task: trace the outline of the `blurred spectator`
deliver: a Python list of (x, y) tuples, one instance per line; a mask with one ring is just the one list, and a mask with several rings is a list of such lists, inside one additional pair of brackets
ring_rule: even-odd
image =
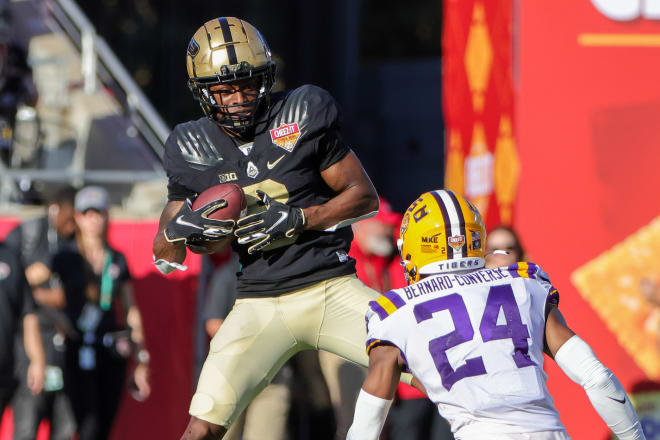
[(45, 356), (41, 339), (38, 320), (34, 313), (36, 307), (31, 290), (25, 278), (23, 266), (18, 255), (9, 247), (0, 242), (0, 418), (10, 400), (16, 386), (14, 372), (14, 343), (16, 334), (19, 330), (22, 321), (25, 350), (30, 361), (26, 373), (27, 386), (34, 395), (41, 392), (43, 386), (45, 370)]
[[(486, 263), (487, 267), (497, 267), (508, 266), (519, 261), (525, 261), (526, 255), (521, 242), (515, 230), (509, 226), (503, 225), (495, 226), (487, 235), (486, 244)], [(505, 254), (501, 252), (493, 253), (495, 251), (505, 251)]]
[(380, 292), (384, 292), (392, 289), (387, 268), (397, 255), (395, 240), (395, 232), (399, 227), (402, 216), (393, 211), (389, 203), (381, 197), (379, 211), (376, 216), (357, 223), (353, 225), (354, 239), (349, 255), (356, 259), (357, 276), (368, 286)]
[(67, 375), (65, 379), (66, 390), (70, 397), (77, 423), (80, 440), (102, 440), (108, 438), (124, 387), (128, 357), (134, 353), (137, 363), (132, 379), (137, 390), (136, 398), (145, 399), (150, 395), (149, 374), (149, 355), (145, 348), (141, 316), (135, 303), (132, 282), (124, 255), (109, 246), (107, 239), (108, 215), (109, 204), (107, 191), (99, 187), (86, 187), (79, 191), (75, 196), (76, 250), (65, 249), (58, 253), (53, 260), (53, 272), (59, 274), (64, 290), (64, 309), (74, 328), (75, 336), (68, 339), (66, 347)]
[(289, 363), (293, 371), (293, 378), (291, 382), (293, 407), (292, 412), (293, 426), (295, 430), (292, 434), (292, 439), (306, 440), (310, 439), (319, 440), (334, 440), (337, 429), (335, 413), (330, 395), (330, 391), (322, 370), (320, 362), (320, 351), (312, 350), (304, 350), (296, 354), (290, 359)]
[(16, 115), (18, 107), (23, 104), (32, 106), (36, 105), (37, 97), (36, 87), (33, 82), (31, 69), (27, 61), (27, 55), (24, 49), (20, 47), (12, 41), (12, 19), (8, 6), (8, 2), (1, 2), (0, 7), (0, 159), (9, 165), (10, 161)]
[[(388, 265), (392, 260), (396, 250), (393, 239), (393, 233), (400, 220), (400, 216), (393, 212), (388, 202), (381, 198), (379, 211), (376, 216), (359, 222), (352, 225), (354, 236), (349, 255), (356, 260), (356, 270), (358, 278), (368, 286), (380, 292), (390, 290), (390, 282), (388, 274)], [(351, 362), (345, 360), (331, 353), (320, 351), (319, 356), (324, 375), (328, 385), (337, 420), (337, 430), (335, 438), (344, 440), (353, 419), (354, 405), (366, 374), (366, 369)]]
[[(65, 315), (56, 309), (63, 306), (64, 297), (58, 277), (51, 274), (51, 260), (58, 251), (74, 246), (74, 238), (75, 226), (73, 212), (75, 190), (71, 186), (58, 190), (50, 202), (45, 216), (25, 221), (12, 230), (7, 237), (6, 243), (14, 248), (21, 256), (27, 280), (33, 290), (35, 299), (39, 306), (36, 313), (39, 323), (46, 356), (46, 375), (43, 393), (34, 396), (25, 383), (19, 385), (12, 402), (14, 413), (14, 436), (15, 440), (34, 439), (41, 419), (46, 418), (51, 420), (50, 427), (51, 439), (70, 439), (75, 431), (75, 422), (70, 402), (63, 389), (65, 364), (64, 359), (64, 338), (71, 326)], [(21, 345), (17, 344), (17, 362), (19, 378), (23, 379), (29, 360), (23, 350), (18, 349)]]

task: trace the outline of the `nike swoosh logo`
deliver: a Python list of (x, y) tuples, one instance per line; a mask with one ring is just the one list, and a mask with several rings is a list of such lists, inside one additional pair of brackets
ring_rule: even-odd
[(288, 217), (288, 213), (285, 211), (280, 211), (279, 214), (280, 214), (280, 218), (269, 228), (265, 232), (267, 233), (271, 231), (281, 223), (287, 219)]
[(610, 399), (622, 404), (625, 404), (626, 400), (626, 399), (625, 395), (623, 399), (618, 399), (608, 396), (607, 395), (608, 399), (609, 397)]
[(181, 225), (186, 226), (192, 227), (196, 229), (204, 230), (205, 228), (186, 221), (182, 219), (183, 215), (181, 215), (176, 219), (176, 223)]
[(267, 163), (267, 167), (269, 170), (275, 167), (285, 156), (285, 154), (281, 156), (273, 162), (271, 163), (269, 160)]

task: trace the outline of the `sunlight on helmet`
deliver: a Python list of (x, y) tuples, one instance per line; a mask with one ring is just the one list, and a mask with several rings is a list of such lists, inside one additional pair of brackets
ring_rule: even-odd
[[(257, 29), (246, 21), (231, 17), (221, 17), (209, 21), (197, 30), (188, 44), (187, 55), (188, 86), (195, 100), (199, 102), (204, 114), (222, 127), (238, 132), (242, 132), (254, 126), (257, 117), (263, 112), (268, 110), (270, 94), (275, 81), (275, 67), (268, 45)], [(222, 102), (212, 87), (220, 85), (232, 86), (231, 90), (242, 94), (244, 99), (238, 103)], [(244, 92), (253, 88), (254, 93)]]
[(435, 190), (423, 194), (413, 202), (407, 210), (401, 223), (400, 236), (397, 244), (408, 283), (417, 282), (422, 276), (440, 273), (468, 271), (484, 267), (485, 263), (484, 256), (486, 233), (482, 218), (476, 207), (465, 198), (451, 191), (445, 190)]

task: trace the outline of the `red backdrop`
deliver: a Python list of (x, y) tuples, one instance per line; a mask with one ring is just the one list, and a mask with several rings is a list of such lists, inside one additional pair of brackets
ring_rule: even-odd
[[(660, 29), (656, 1), (562, 0), (551, 2), (501, 0), (445, 0), (444, 71), (444, 107), (447, 129), (447, 187), (463, 192), (486, 209), (487, 225), (513, 222), (535, 262), (542, 265), (561, 292), (561, 308), (570, 326), (593, 346), (600, 359), (616, 374), (628, 390), (657, 387), (654, 381), (660, 378), (660, 357), (658, 347), (660, 312), (649, 305), (640, 294), (639, 281), (646, 276), (660, 280), (660, 205), (656, 170), (660, 169)], [(565, 377), (552, 361), (547, 361), (548, 384), (569, 433), (576, 439), (604, 438), (609, 431), (591, 407), (582, 389)], [(649, 426), (656, 424), (659, 405), (637, 393), (637, 402), (645, 401), (640, 417)], [(512, 121), (514, 138), (507, 138), (507, 119)], [(481, 156), (480, 167), (468, 161)]]
[[(640, 17), (629, 21), (616, 21), (607, 17), (588, 0), (561, 0), (553, 2), (520, 2), (518, 51), (519, 67), (516, 100), (517, 139), (520, 146), (522, 169), (514, 220), (536, 260), (543, 264), (561, 290), (561, 307), (570, 325), (592, 345), (599, 356), (629, 389), (647, 378), (657, 379), (659, 375), (657, 324), (652, 317), (653, 312), (639, 294), (640, 277), (660, 275), (660, 267), (652, 254), (660, 249), (657, 228), (647, 227), (660, 212), (660, 199), (656, 194), (660, 156), (660, 50), (652, 41), (660, 32), (660, 22)], [(576, 438), (591, 438), (594, 427), (604, 427), (581, 391), (552, 366), (549, 383), (564, 421)], [(644, 250), (650, 252), (644, 256), (638, 254)]]
[[(152, 264), (151, 242), (157, 229), (157, 220), (141, 221), (112, 221), (109, 230), (109, 240), (111, 245), (126, 255), (130, 271), (133, 276), (137, 302), (143, 317), (147, 346), (152, 358), (152, 394), (146, 402), (138, 403), (125, 393), (111, 439), (164, 438), (174, 438), (185, 429), (188, 418), (187, 410), (192, 391), (192, 357), (193, 337), (192, 333), (195, 305), (197, 276), (200, 266), (199, 256), (189, 255), (185, 263), (190, 267), (185, 273), (179, 272), (163, 277)], [(18, 221), (10, 218), (0, 218), (0, 238), (4, 236)], [(12, 428), (6, 416), (0, 430), (0, 440), (10, 440)]]

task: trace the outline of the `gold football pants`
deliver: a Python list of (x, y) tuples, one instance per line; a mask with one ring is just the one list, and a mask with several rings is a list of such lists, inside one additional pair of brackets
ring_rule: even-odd
[[(189, 413), (193, 416), (215, 424), (227, 427), (232, 424), (250, 402), (271, 380), (284, 363), (295, 353), (307, 349), (325, 350), (364, 366), (369, 366), (365, 348), (366, 334), (365, 315), (369, 302), (379, 296), (378, 292), (365, 286), (354, 274), (330, 279), (278, 297), (238, 299), (223, 324), (210, 343), (210, 350), (201, 372), (197, 388), (190, 405)], [(402, 379), (409, 383), (411, 375), (402, 375)]]

